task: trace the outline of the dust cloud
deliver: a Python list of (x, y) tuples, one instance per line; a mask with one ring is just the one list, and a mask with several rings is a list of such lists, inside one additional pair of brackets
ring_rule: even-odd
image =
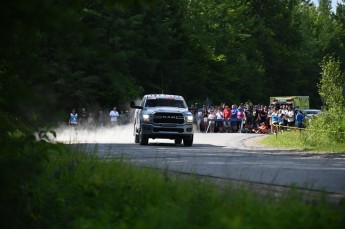
[(55, 130), (56, 134), (56, 141), (66, 144), (87, 143), (134, 143), (133, 127), (133, 123), (125, 125), (120, 125), (113, 127), (107, 127), (91, 128), (85, 127), (85, 128), (78, 126), (79, 127), (69, 126), (61, 126)]
[[(55, 130), (56, 134), (55, 142), (60, 142), (66, 144), (134, 144), (134, 134), (133, 136), (134, 124), (130, 123), (126, 125), (121, 125), (113, 127), (89, 128), (76, 127), (70, 126), (62, 126)], [(233, 148), (243, 149), (247, 147), (244, 142), (252, 138), (253, 142), (265, 136), (266, 135), (255, 135), (248, 133), (233, 133), (229, 134), (225, 133), (204, 133), (194, 132), (194, 143), (203, 145), (207, 144)], [(169, 143), (174, 144), (174, 141), (167, 139), (150, 139), (148, 143)], [(253, 144), (256, 146), (259, 144)], [(259, 147), (255, 147), (256, 149)]]

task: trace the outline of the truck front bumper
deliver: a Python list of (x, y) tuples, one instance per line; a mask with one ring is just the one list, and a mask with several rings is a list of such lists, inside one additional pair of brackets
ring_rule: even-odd
[(164, 138), (168, 139), (185, 138), (192, 137), (193, 133), (193, 127), (192, 123), (190, 124), (170, 124), (172, 125), (166, 124), (157, 124), (159, 125), (142, 123), (141, 127), (142, 131), (142, 134), (149, 138)]

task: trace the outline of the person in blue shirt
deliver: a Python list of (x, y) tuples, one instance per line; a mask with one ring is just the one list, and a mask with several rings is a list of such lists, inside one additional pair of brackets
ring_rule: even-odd
[(70, 114), (69, 125), (78, 125), (78, 115), (75, 110), (76, 109), (72, 109), (72, 112)]
[(296, 125), (298, 128), (302, 128), (303, 126), (303, 119), (304, 119), (303, 115), (300, 110), (298, 110), (295, 119), (296, 117)]
[(279, 123), (278, 113), (278, 109), (274, 108), (273, 109), (272, 107), (273, 111), (271, 114), (271, 133), (275, 133), (277, 132), (277, 128), (276, 127)]
[(231, 114), (231, 132), (236, 132), (239, 130), (235, 127), (237, 127), (237, 112), (238, 110), (236, 105), (232, 105)]

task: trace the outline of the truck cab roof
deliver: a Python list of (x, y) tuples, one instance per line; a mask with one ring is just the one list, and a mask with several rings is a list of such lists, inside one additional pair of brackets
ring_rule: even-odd
[(145, 95), (144, 98), (149, 99), (168, 99), (179, 100), (183, 100), (183, 97), (178, 95), (161, 94), (160, 94), (148, 94), (150, 95)]

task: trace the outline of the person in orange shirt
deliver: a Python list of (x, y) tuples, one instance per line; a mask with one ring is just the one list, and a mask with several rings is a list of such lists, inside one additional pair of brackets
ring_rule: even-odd
[(257, 133), (266, 134), (268, 133), (268, 129), (266, 123), (264, 122), (262, 122), (258, 128), (254, 130), (256, 134)]

